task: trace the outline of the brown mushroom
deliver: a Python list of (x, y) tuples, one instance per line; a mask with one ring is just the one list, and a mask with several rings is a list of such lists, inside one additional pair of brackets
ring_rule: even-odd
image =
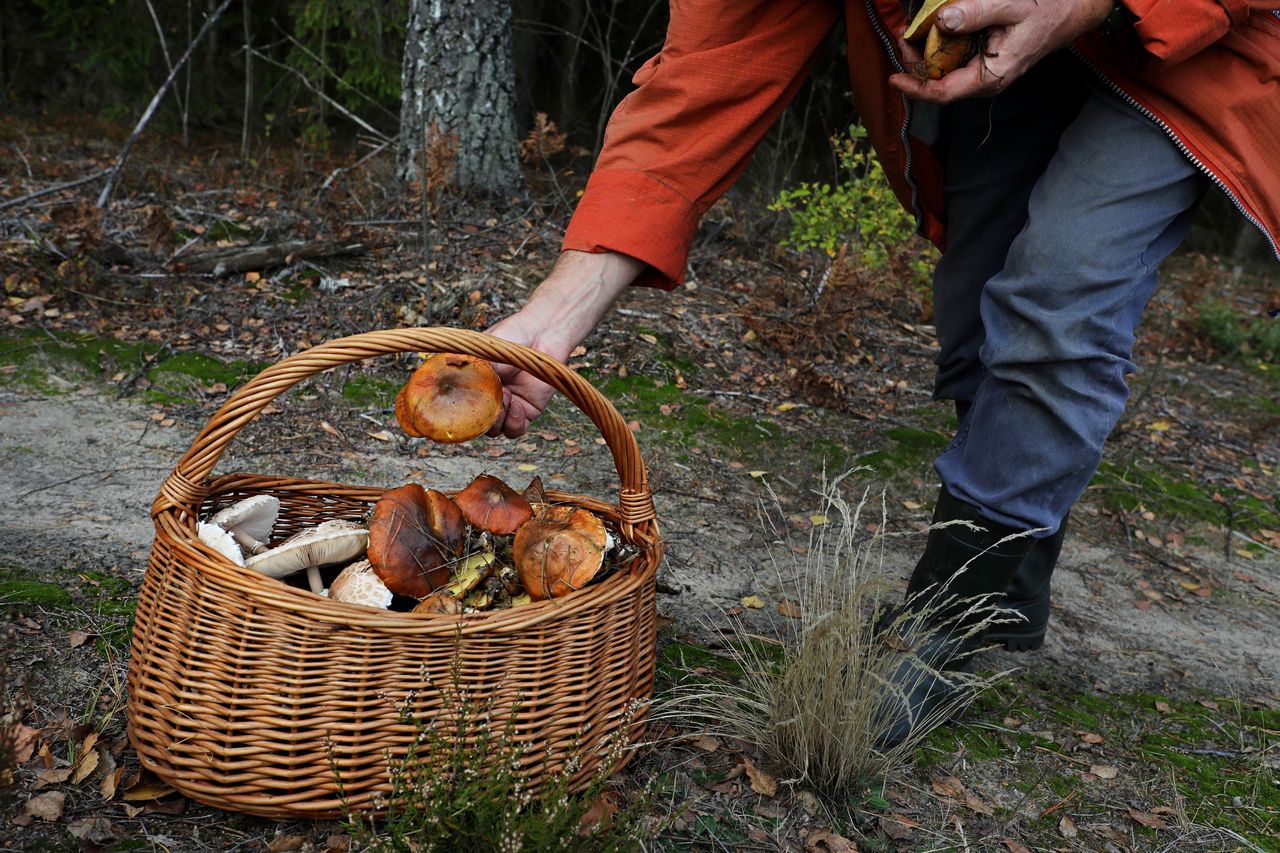
[(418, 598), (424, 597), (448, 580), (449, 570), (446, 557), (441, 548), (441, 539), (432, 530), (433, 516), (426, 493), (421, 485), (413, 483), (386, 492), (374, 507), (369, 530), (368, 558), (378, 576), (393, 593)]
[(428, 531), (435, 540), (442, 553), (447, 556), (461, 556), (466, 543), (466, 521), (464, 513), (456, 503), (441, 492), (431, 489), (425, 489)]
[(569, 506), (551, 506), (522, 526), (516, 533), (513, 550), (517, 572), (528, 594), (536, 600), (562, 596), (582, 588), (600, 571), (608, 538), (603, 522), (589, 511)]
[(427, 358), (397, 395), (395, 407), (397, 420), (408, 435), (449, 443), (463, 442), (484, 433), (495, 423), (502, 411), (502, 383), (491, 365), (485, 360), (468, 355), (441, 353)]
[(497, 535), (510, 535), (533, 516), (532, 507), (528, 501), (496, 477), (488, 475), (479, 475), (453, 499), (471, 527)]
[(936, 25), (937, 14), (952, 0), (928, 0), (920, 8), (904, 32), (903, 37), (906, 42), (922, 43), (923, 61), (917, 73), (922, 79), (938, 79), (962, 66), (978, 52), (983, 40), (981, 34), (952, 34), (942, 32)]

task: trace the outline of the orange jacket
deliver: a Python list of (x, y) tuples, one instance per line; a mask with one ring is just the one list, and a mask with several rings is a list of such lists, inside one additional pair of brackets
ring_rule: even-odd
[[(616, 251), (645, 261), (650, 267), (636, 283), (671, 288), (682, 280), (688, 252), (700, 218), (738, 177), (763, 136), (785, 108), (811, 68), (821, 44), (844, 12), (855, 104), (897, 196), (916, 215), (922, 234), (945, 249), (941, 167), (929, 147), (907, 135), (912, 103), (887, 85), (889, 74), (902, 70), (896, 38), (908, 23), (899, 0), (843, 0), (801, 0), (673, 0), (665, 47), (634, 74), (635, 88), (616, 109), (607, 128), (604, 147), (564, 238), (563, 248), (591, 252)], [(1130, 104), (1156, 122), (1262, 233), (1280, 259), (1280, 13), (1251, 0), (1124, 0), (1137, 17), (1133, 37), (1085, 35), (1072, 49)]]

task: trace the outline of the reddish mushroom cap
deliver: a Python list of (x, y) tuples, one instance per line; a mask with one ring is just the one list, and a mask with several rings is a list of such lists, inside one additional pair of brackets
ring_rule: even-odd
[(485, 360), (468, 355), (441, 353), (428, 357), (413, 374), (397, 396), (395, 407), (397, 420), (408, 435), (449, 443), (459, 443), (483, 434), (495, 423), (502, 410), (502, 383), (491, 365)]
[(428, 488), (425, 492), (425, 501), (428, 531), (436, 541), (437, 546), (443, 554), (456, 557), (462, 555), (466, 542), (466, 522), (464, 514), (457, 504), (443, 493)]
[(497, 478), (489, 475), (481, 475), (455, 496), (454, 500), (469, 524), (473, 527), (497, 535), (511, 535), (534, 514), (530, 503), (522, 496)]
[(408, 484), (399, 488), (387, 491), (374, 507), (369, 530), (368, 558), (378, 576), (393, 593), (420, 598), (424, 597), (448, 580), (449, 570), (446, 559), (439, 546), (439, 541), (431, 529), (431, 515), (425, 490), (419, 484)]
[(570, 506), (551, 506), (517, 530), (513, 546), (513, 556), (518, 574), (529, 595), (536, 600), (563, 596), (586, 585), (600, 571), (607, 542), (607, 534), (603, 522), (591, 512)]

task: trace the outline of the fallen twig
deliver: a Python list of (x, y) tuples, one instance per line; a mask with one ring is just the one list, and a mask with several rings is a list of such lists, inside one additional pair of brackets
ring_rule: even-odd
[(77, 187), (97, 180), (110, 173), (111, 169), (105, 169), (83, 178), (77, 180), (56, 185), (15, 198), (0, 203), (0, 209), (4, 209), (22, 204), (60, 191)]
[(297, 260), (321, 258), (362, 252), (372, 247), (364, 243), (323, 241), (319, 242), (289, 241), (283, 243), (213, 250), (189, 257), (182, 265), (184, 272), (196, 274), (211, 273), (216, 276), (249, 271), (257, 271)]

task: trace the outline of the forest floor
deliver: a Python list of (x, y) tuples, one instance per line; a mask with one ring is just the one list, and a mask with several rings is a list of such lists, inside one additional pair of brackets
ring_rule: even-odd
[[(12, 850), (339, 850), (348, 843), (339, 822), (279, 822), (224, 813), (188, 800), (141, 774), (123, 726), (129, 624), (153, 533), (147, 508), (165, 475), (229, 392), (265, 365), (335, 337), (376, 329), (431, 324), (481, 329), (515, 309), (555, 258), (573, 176), (538, 182), (548, 199), (477, 208), (447, 199), (424, 266), (419, 205), (390, 193), (386, 165), (295, 156), (244, 163), (216, 146), (188, 151), (143, 140), (108, 216), (95, 212), (96, 182), (0, 209), (5, 304), (0, 305), (0, 489), (9, 504), (0, 521), (0, 603), (6, 623), (6, 728), (19, 761), (0, 813), (0, 842)], [(1274, 269), (1238, 276), (1209, 258), (1182, 254), (1171, 263), (1141, 330), (1130, 406), (1077, 510), (1055, 575), (1053, 617), (1045, 649), (1029, 654), (984, 653), (980, 668), (1015, 671), (955, 725), (935, 732), (908, 763), (833, 810), (802, 789), (754, 784), (753, 745), (668, 727), (622, 775), (624, 793), (660, 780), (662, 829), (649, 850), (1280, 850), (1280, 365), (1246, 352), (1216, 352), (1195, 320), (1210, 295), (1253, 317), (1279, 294)], [(781, 529), (799, 549), (821, 517), (822, 479), (863, 464), (848, 486), (886, 497), (878, 530), (923, 531), (937, 486), (930, 460), (946, 443), (955, 418), (929, 395), (935, 343), (920, 290), (856, 269), (836, 275), (777, 250), (727, 204), (713, 211), (692, 256), (690, 282), (672, 294), (636, 289), (572, 360), (630, 421), (650, 473), (667, 550), (659, 592), (659, 692), (694, 668), (715, 668), (725, 650), (722, 629), (735, 621), (763, 634), (785, 629), (794, 579), (772, 568)], [(519, 483), (536, 473), (550, 486), (610, 501), (618, 479), (589, 422), (560, 398), (522, 441), (480, 439), (458, 448), (430, 448), (399, 433), (390, 404), (414, 359), (410, 355), (336, 369), (299, 384), (238, 435), (217, 468), (391, 487), (411, 479), (456, 489), (482, 470)], [(118, 147), (119, 130), (0, 120), (0, 202), (102, 169)], [(357, 248), (217, 275), (190, 271), (206, 252), (286, 241)], [(884, 539), (882, 571), (903, 583), (924, 538)]]

